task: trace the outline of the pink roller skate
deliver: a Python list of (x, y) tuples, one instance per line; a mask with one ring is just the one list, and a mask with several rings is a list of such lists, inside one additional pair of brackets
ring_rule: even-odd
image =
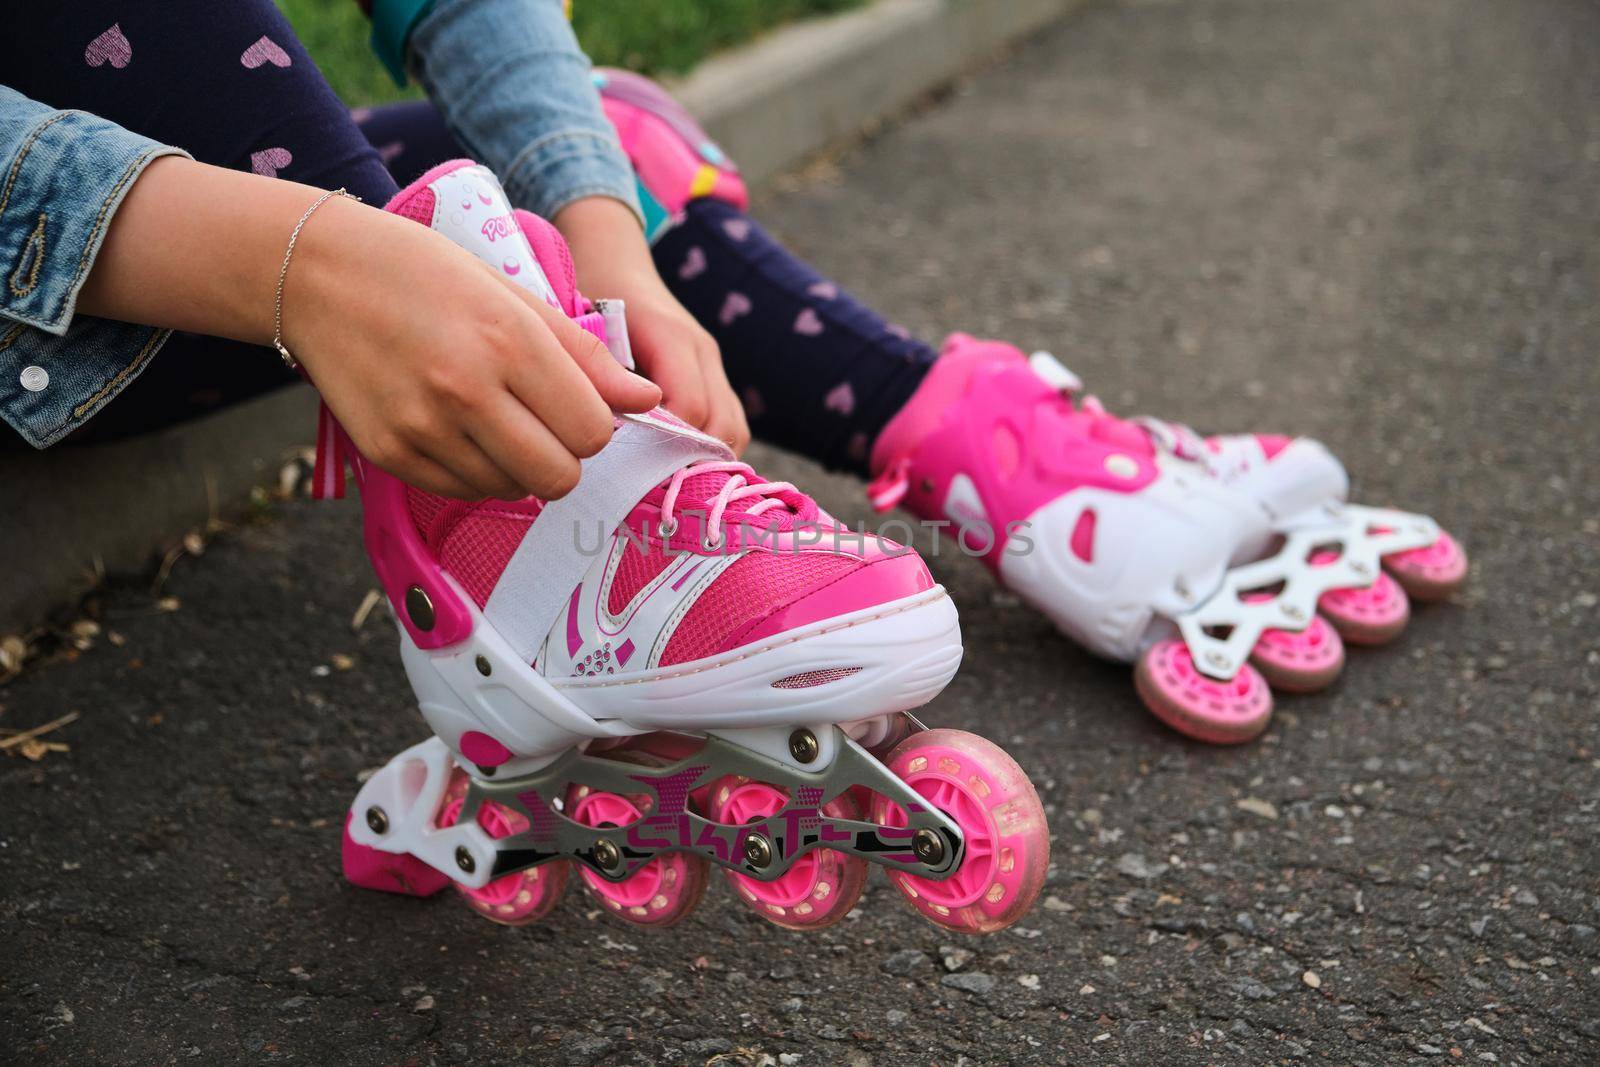
[[(336, 424), (324, 417), (317, 485), (334, 492), (347, 451), (362, 492), (368, 552), (401, 626), (401, 658), (433, 737), (401, 753), (363, 785), (345, 826), (345, 875), (365, 887), (425, 896), (452, 882), (475, 910), (500, 923), (527, 923), (549, 912), (576, 865), (585, 889), (616, 917), (641, 926), (671, 926), (701, 899), (711, 863), (724, 867), (743, 901), (774, 923), (807, 929), (838, 921), (860, 896), (867, 861), (879, 862), (919, 912), (956, 931), (989, 931), (1014, 923), (1037, 898), (1049, 857), (1043, 808), (1022, 770), (998, 747), (971, 734), (924, 730), (908, 713), (943, 690), (962, 658), (955, 608), (915, 554), (889, 542), (844, 531), (790, 483), (765, 481), (716, 442), (660, 411), (620, 418), (611, 444), (585, 463), (578, 489), (561, 500), (454, 502), (412, 489), (355, 455)], [(514, 216), (490, 172), (457, 162), (436, 169), (397, 196), (388, 209), (433, 227), (506, 272), (622, 352), (624, 323), (612, 307), (594, 308), (575, 293), (566, 251), (554, 229), (529, 215)]]
[(601, 69), (594, 71), (594, 81), (601, 94), (602, 105), (634, 167), (648, 236), (653, 240), (675, 214), (681, 213), (689, 200), (704, 197), (718, 199), (743, 210), (747, 205), (748, 193), (735, 165), (684, 109), (659, 86), (646, 77), (623, 70)]
[(1247, 741), (1265, 730), (1272, 711), (1271, 688), (1307, 692), (1332, 682), (1344, 661), (1344, 643), (1391, 637), (1406, 620), (1405, 595), (1380, 570), (1449, 539), (1426, 517), (1338, 503), (1312, 442), (1294, 442), (1295, 465), (1274, 466), (1267, 455), (1224, 478), (1225, 460), (1244, 450), (1230, 438), (1208, 448), (1188, 431), (1152, 420), (1123, 420), (1109, 414), (1092, 396), (1073, 402), (1082, 384), (1053, 358), (957, 334), (905, 409), (887, 427), (874, 448), (872, 498), (880, 510), (902, 502), (916, 515), (953, 521), (963, 548), (982, 557), (999, 578), (1069, 635), (1099, 654), (1135, 663), (1135, 687), (1151, 711), (1179, 732), (1216, 744)]

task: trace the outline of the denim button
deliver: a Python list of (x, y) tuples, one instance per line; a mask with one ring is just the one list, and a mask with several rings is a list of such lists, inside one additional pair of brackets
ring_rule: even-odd
[(33, 392), (39, 392), (47, 387), (50, 379), (49, 374), (43, 367), (36, 365), (30, 365), (23, 369), (20, 375), (20, 383), (27, 390)]

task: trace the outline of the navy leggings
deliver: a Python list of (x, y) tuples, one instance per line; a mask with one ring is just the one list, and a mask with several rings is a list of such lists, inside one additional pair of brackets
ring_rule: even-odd
[[(325, 188), (344, 187), (376, 206), (437, 162), (463, 155), (432, 106), (418, 103), (347, 113), (271, 0), (166, 0), (162, 3), (83, 3), (18, 5), (0, 39), (0, 69), (7, 85), (50, 106), (88, 110), (159, 141), (182, 147), (201, 162), (282, 177)], [(757, 437), (838, 468), (865, 473), (871, 443), (920, 382), (934, 354), (791, 256), (750, 220), (723, 204), (699, 200), (655, 246), (657, 266), (679, 299), (716, 338)], [(178, 334), (124, 392), (74, 435), (73, 440), (108, 440), (182, 421), (296, 381), (270, 350), (215, 338)], [(93, 44), (109, 33), (120, 42), (115, 63)]]

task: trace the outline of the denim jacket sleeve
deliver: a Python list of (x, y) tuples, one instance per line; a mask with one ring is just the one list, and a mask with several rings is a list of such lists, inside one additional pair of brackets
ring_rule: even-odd
[(65, 436), (111, 399), (140, 372), (168, 337), (168, 331), (74, 314), (77, 296), (89, 273), (112, 218), (130, 187), (150, 161), (164, 154), (184, 154), (85, 112), (54, 110), (0, 84), (0, 414), (29, 443), (42, 449)]
[(642, 219), (632, 169), (604, 112), (591, 75), (591, 64), (578, 45), (560, 0), (436, 0), (414, 27), (407, 45), (411, 66), (462, 146), (497, 173), (514, 203), (548, 219), (573, 200), (594, 195), (610, 196), (629, 206)]

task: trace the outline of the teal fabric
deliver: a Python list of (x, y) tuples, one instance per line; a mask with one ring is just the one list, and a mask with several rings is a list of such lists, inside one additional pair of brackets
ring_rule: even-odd
[(407, 84), (406, 59), (407, 42), (414, 28), (433, 8), (435, 0), (374, 0), (371, 13), (372, 28), (371, 43), (375, 53), (398, 85), (403, 86)]

